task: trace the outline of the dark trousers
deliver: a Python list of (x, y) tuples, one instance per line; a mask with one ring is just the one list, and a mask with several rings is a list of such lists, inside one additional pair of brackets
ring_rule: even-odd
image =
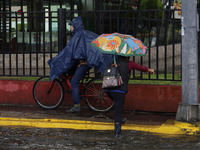
[(126, 95), (125, 93), (115, 92), (106, 92), (106, 93), (110, 99), (111, 98), (114, 102), (114, 110), (115, 122), (119, 122), (121, 125), (122, 119), (122, 113), (125, 100), (125, 95)]
[(85, 73), (91, 69), (92, 68), (87, 65), (81, 65), (81, 66), (77, 68), (73, 77), (71, 81), (72, 93), (72, 97), (74, 105), (75, 104), (80, 104), (79, 88), (81, 78), (84, 77)]

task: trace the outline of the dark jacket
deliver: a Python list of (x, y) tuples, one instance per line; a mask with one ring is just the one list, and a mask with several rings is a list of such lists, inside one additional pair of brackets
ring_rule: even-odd
[(119, 56), (118, 57), (116, 60), (117, 65), (121, 76), (123, 81), (123, 83), (118, 89), (126, 92), (127, 94), (128, 90), (128, 83), (130, 76), (130, 72), (128, 66), (129, 62), (130, 61), (125, 58), (127, 57)]
[(128, 83), (130, 76), (130, 72), (128, 66), (129, 62), (130, 61), (125, 58), (127, 57), (119, 56), (118, 56), (116, 60), (117, 66), (119, 70), (119, 72), (122, 78), (123, 84), (119, 87), (117, 87), (109, 89), (110, 90), (118, 90), (125, 91), (127, 94), (128, 90)]
[(50, 78), (51, 82), (53, 80), (63, 73), (66, 72), (73, 66), (78, 62), (76, 61), (83, 59), (83, 60), (87, 60), (88, 66), (92, 67), (97, 68), (103, 73), (104, 69), (108, 66), (111, 61), (113, 61), (113, 55), (100, 52), (99, 50), (90, 45), (91, 42), (98, 37), (98, 35), (90, 31), (84, 30), (83, 21), (82, 23), (81, 17), (74, 18), (70, 23), (74, 28), (73, 32), (73, 36), (66, 47), (55, 57), (49, 60), (48, 63), (50, 67)]

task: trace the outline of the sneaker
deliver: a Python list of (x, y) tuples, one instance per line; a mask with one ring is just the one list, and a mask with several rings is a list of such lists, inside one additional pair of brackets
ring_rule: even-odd
[(81, 109), (80, 104), (75, 104), (74, 107), (68, 110), (66, 110), (66, 113), (80, 113), (81, 111)]

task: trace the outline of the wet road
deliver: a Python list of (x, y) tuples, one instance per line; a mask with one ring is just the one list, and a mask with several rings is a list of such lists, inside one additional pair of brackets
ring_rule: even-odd
[(153, 150), (157, 149), (168, 150), (195, 150), (200, 149), (200, 136), (194, 135), (196, 136), (182, 135), (166, 135), (147, 133), (135, 131), (122, 131), (122, 135), (119, 139), (114, 137), (114, 131), (104, 131), (82, 130), (56, 129), (32, 128), (20, 127), (0, 127), (0, 149), (3, 150), (13, 149), (44, 150), (66, 149), (73, 150), (119, 150), (123, 149), (126, 150)]

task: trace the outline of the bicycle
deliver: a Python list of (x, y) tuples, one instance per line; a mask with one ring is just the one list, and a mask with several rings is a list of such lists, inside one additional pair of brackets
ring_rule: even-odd
[[(65, 95), (65, 91), (70, 95), (72, 90), (70, 81), (73, 77), (74, 76), (69, 76), (65, 74), (60, 75), (65, 80), (61, 82), (60, 80), (56, 79), (50, 82), (49, 77), (50, 76), (39, 77), (41, 78), (37, 79), (33, 86), (33, 95), (34, 99), (39, 106), (45, 109), (54, 109), (58, 107), (63, 103)], [(85, 74), (80, 83), (79, 89), (80, 95), (80, 99), (85, 101), (88, 107), (92, 110), (96, 112), (106, 112), (110, 111), (113, 107), (114, 103), (106, 94), (104, 89), (102, 89), (102, 78), (100, 77), (93, 77), (92, 79), (88, 81)], [(63, 84), (67, 85), (64, 89)]]

